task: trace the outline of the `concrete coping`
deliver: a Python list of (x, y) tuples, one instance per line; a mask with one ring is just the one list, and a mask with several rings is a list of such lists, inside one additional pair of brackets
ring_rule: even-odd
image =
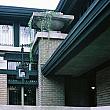
[[(53, 12), (56, 14), (53, 14), (53, 18), (57, 18), (57, 19), (61, 18), (62, 19), (66, 19), (73, 20), (74, 18), (74, 16), (72, 15), (64, 15), (63, 13), (59, 12)], [(46, 15), (45, 14), (44, 12), (33, 12), (33, 16), (32, 14), (33, 18), (34, 16), (38, 17), (42, 17)], [(49, 13), (48, 11), (47, 13)]]
[(60, 39), (64, 40), (68, 34), (63, 33), (54, 31), (49, 31), (51, 32), (37, 32), (36, 37), (37, 38), (45, 38), (56, 39)]
[[(37, 28), (41, 29), (42, 21), (44, 24), (43, 23), (43, 27), (46, 29), (48, 24), (49, 24), (50, 31), (51, 30), (58, 30), (56, 31), (60, 30), (59, 31), (64, 27), (66, 27), (70, 24), (72, 24), (70, 23), (74, 20), (74, 16), (72, 15), (64, 15), (63, 13), (59, 12), (53, 12), (49, 11), (47, 12), (33, 12), (33, 13), (30, 19), (29, 24), (31, 23), (31, 24), (33, 28)], [(47, 18), (44, 17), (49, 14), (50, 19), (51, 18), (50, 22), (52, 23), (48, 23), (48, 22), (49, 22)], [(45, 25), (45, 23), (46, 21), (47, 23)], [(44, 19), (45, 18), (45, 21)]]
[(53, 39), (60, 40), (64, 40), (68, 34), (63, 33), (55, 31), (51, 31), (47, 32), (37, 32), (37, 33), (33, 42), (32, 46), (32, 50), (35, 49), (36, 51), (35, 47), (36, 49), (36, 45), (37, 47), (38, 45), (39, 40), (43, 38), (44, 39)]

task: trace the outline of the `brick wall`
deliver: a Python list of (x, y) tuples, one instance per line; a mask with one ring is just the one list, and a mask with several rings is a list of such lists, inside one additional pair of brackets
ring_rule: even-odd
[(65, 105), (64, 89), (64, 82), (62, 77), (56, 76), (46, 77), (42, 76), (42, 80), (41, 93), (41, 97), (40, 95), (41, 100), (40, 101), (42, 102), (40, 102), (42, 106), (61, 106)]
[(38, 66), (39, 64), (38, 69), (38, 79), (39, 85), (38, 83), (39, 93), (39, 105), (48, 106), (56, 106), (60, 105), (61, 106), (65, 104), (64, 101), (65, 101), (64, 98), (64, 88), (63, 79), (62, 77), (52, 76), (54, 77), (50, 76), (52, 77), (44, 77), (41, 72), (41, 67), (40, 67), (41, 65), (46, 63), (47, 61), (51, 56), (56, 49), (62, 41), (62, 39), (52, 39), (54, 38), (50, 39), (42, 38), (39, 41), (39, 61)]
[(7, 75), (5, 74), (0, 74), (0, 105), (7, 105)]
[(51, 56), (56, 49), (62, 41), (62, 39), (52, 39), (44, 38), (40, 38), (39, 43), (39, 48), (40, 58), (40, 62), (41, 64), (45, 64), (46, 62)]
[(98, 72), (97, 73), (96, 78), (96, 82), (97, 96), (97, 106), (103, 106), (108, 105), (106, 106), (110, 105), (110, 67), (109, 67), (107, 68), (106, 68)]

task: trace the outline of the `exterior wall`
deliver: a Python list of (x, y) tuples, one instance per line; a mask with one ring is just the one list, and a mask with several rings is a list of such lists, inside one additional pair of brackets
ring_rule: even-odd
[(40, 100), (40, 105), (45, 106), (61, 106), (65, 105), (64, 89), (64, 83), (63, 78), (58, 76), (59, 77), (55, 76), (47, 77), (42, 76), (42, 84), (41, 89), (40, 93), (41, 91)]
[(0, 105), (7, 105), (7, 75), (5, 74), (0, 74)]
[(41, 64), (45, 64), (47, 61), (51, 56), (59, 45), (62, 41), (62, 39), (52, 39), (44, 38), (40, 38), (39, 45), (40, 61)]
[(106, 68), (98, 72), (97, 73), (96, 78), (96, 82), (97, 96), (97, 106), (106, 106), (104, 105), (109, 106), (110, 104), (110, 67), (109, 67), (107, 68)]
[(39, 93), (39, 105), (44, 106), (61, 106), (65, 105), (64, 94), (64, 90), (63, 77), (55, 76), (48, 77), (44, 77), (41, 72), (41, 65), (45, 64), (49, 58), (53, 53), (62, 41), (61, 39), (49, 39), (41, 38), (39, 41), (39, 55), (38, 70), (38, 79), (39, 85), (38, 83)]

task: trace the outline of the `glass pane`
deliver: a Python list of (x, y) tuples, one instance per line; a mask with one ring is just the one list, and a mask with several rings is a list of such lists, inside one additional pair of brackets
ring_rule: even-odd
[(17, 66), (21, 63), (19, 62), (8, 62), (8, 69), (11, 70), (16, 70), (16, 66)]
[(3, 60), (4, 58), (5, 57), (0, 57), (0, 60)]
[(0, 25), (0, 45), (9, 46), (13, 46), (14, 42), (13, 44), (13, 26), (7, 25)]
[(18, 86), (9, 86), (9, 105), (21, 105), (21, 88)]
[(0, 69), (7, 69), (7, 60), (0, 60)]
[[(30, 42), (34, 40), (34, 29), (31, 29), (31, 33), (30, 32), (30, 31), (29, 27), (20, 27), (20, 47), (23, 43), (24, 46), (29, 46)], [(30, 33), (31, 35), (31, 39), (30, 37)]]
[(24, 105), (36, 105), (36, 87), (35, 86), (31, 86), (31, 87), (28, 86), (24, 88)]

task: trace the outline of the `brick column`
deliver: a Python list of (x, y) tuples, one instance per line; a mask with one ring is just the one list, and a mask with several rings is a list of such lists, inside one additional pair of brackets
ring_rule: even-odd
[(55, 39), (41, 38), (39, 41), (39, 55), (38, 70), (38, 79), (39, 85), (38, 83), (39, 95), (39, 105), (42, 106), (61, 106), (65, 105), (64, 90), (64, 84), (63, 77), (55, 76), (44, 77), (41, 72), (41, 65), (45, 64), (50, 57), (62, 41), (62, 39)]
[(5, 74), (0, 74), (0, 105), (7, 105), (7, 75)]
[(42, 74), (41, 82), (42, 84), (41, 89), (40, 93), (41, 91), (40, 98), (41, 98), (40, 101), (41, 106), (61, 106), (65, 105), (65, 101), (64, 90), (64, 81), (62, 77), (56, 76), (44, 77)]

